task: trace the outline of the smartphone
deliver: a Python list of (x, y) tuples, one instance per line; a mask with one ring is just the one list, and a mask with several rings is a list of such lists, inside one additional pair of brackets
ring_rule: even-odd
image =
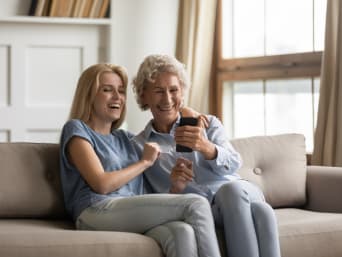
[[(180, 120), (179, 126), (189, 125), (192, 126), (196, 126), (198, 122), (198, 119), (193, 117), (181, 117)], [(190, 148), (182, 145), (177, 144), (176, 147), (176, 151), (179, 152), (191, 152), (194, 151)]]

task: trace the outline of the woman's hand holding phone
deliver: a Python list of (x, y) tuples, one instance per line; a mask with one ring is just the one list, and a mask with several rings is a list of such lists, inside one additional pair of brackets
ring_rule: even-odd
[(175, 130), (176, 152), (188, 152), (197, 151), (202, 153), (207, 160), (211, 160), (216, 158), (217, 154), (216, 146), (205, 137), (203, 132), (203, 128), (197, 125), (199, 119), (191, 117), (181, 117), (180, 124)]
[(186, 187), (189, 182), (193, 181), (194, 175), (193, 169), (191, 161), (183, 158), (178, 158), (176, 162), (176, 164), (173, 168), (170, 175), (171, 184), (170, 193), (181, 193)]

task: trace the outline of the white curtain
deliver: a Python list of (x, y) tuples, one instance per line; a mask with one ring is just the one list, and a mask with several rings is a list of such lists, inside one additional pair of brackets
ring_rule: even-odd
[(217, 0), (180, 0), (178, 28), (177, 36), (176, 53), (176, 58), (185, 64), (191, 80), (191, 87), (186, 95), (185, 104), (202, 113), (208, 113), (210, 75), (212, 62), (214, 35), (215, 30), (216, 8)]
[(325, 46), (323, 54), (320, 89), (320, 96), (318, 114), (317, 125), (315, 133), (315, 138), (314, 149), (312, 157), (312, 164), (317, 165), (338, 166), (342, 166), (342, 1), (338, 0), (328, 0), (326, 19), (325, 38)]

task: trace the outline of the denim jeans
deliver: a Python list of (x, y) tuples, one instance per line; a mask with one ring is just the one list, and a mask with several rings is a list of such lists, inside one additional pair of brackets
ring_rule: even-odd
[(273, 210), (265, 201), (262, 191), (256, 186), (245, 180), (239, 179), (222, 185), (216, 194), (212, 204), (213, 214), (215, 221), (218, 226), (223, 226), (225, 236), (227, 252), (229, 257), (280, 257), (280, 250), (276, 218)]
[(219, 257), (220, 253), (216, 236), (213, 218), (209, 202), (201, 196), (193, 194), (178, 195), (174, 194), (150, 194), (139, 196), (107, 199), (93, 205), (84, 210), (78, 218), (76, 222), (77, 229), (92, 230), (105, 230), (131, 232), (144, 234), (157, 240), (167, 257), (183, 257), (188, 256), (211, 257)]

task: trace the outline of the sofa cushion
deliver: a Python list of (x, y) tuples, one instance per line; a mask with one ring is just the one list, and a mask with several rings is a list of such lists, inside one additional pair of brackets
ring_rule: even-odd
[(305, 210), (289, 208), (275, 210), (276, 217), (277, 217), (281, 250), (282, 256), (291, 257), (323, 257), (342, 256), (342, 249), (341, 245), (342, 237), (342, 213), (330, 213), (314, 212)]
[(300, 206), (304, 204), (306, 200), (306, 153), (304, 136), (299, 134), (282, 134), (284, 135), (266, 136), (262, 136), (238, 139), (231, 140), (231, 143), (242, 156), (243, 164), (239, 172), (242, 177), (258, 185), (263, 191), (266, 199), (274, 208), (279, 207), (289, 207)]
[(0, 171), (1, 175), (0, 184), (0, 218), (9, 217), (13, 218), (26, 217), (66, 217), (59, 175), (59, 149), (58, 144), (28, 143), (0, 143)]
[(133, 233), (100, 231), (78, 231), (73, 229), (73, 224), (69, 222), (45, 220), (23, 219), (14, 220), (8, 219), (2, 219), (0, 222), (0, 256), (4, 256), (19, 257), (23, 256), (28, 257), (44, 257), (48, 256), (61, 257), (105, 257), (109, 256), (122, 257), (130, 257), (134, 256), (147, 257), (163, 257), (161, 249), (155, 240), (143, 235)]

